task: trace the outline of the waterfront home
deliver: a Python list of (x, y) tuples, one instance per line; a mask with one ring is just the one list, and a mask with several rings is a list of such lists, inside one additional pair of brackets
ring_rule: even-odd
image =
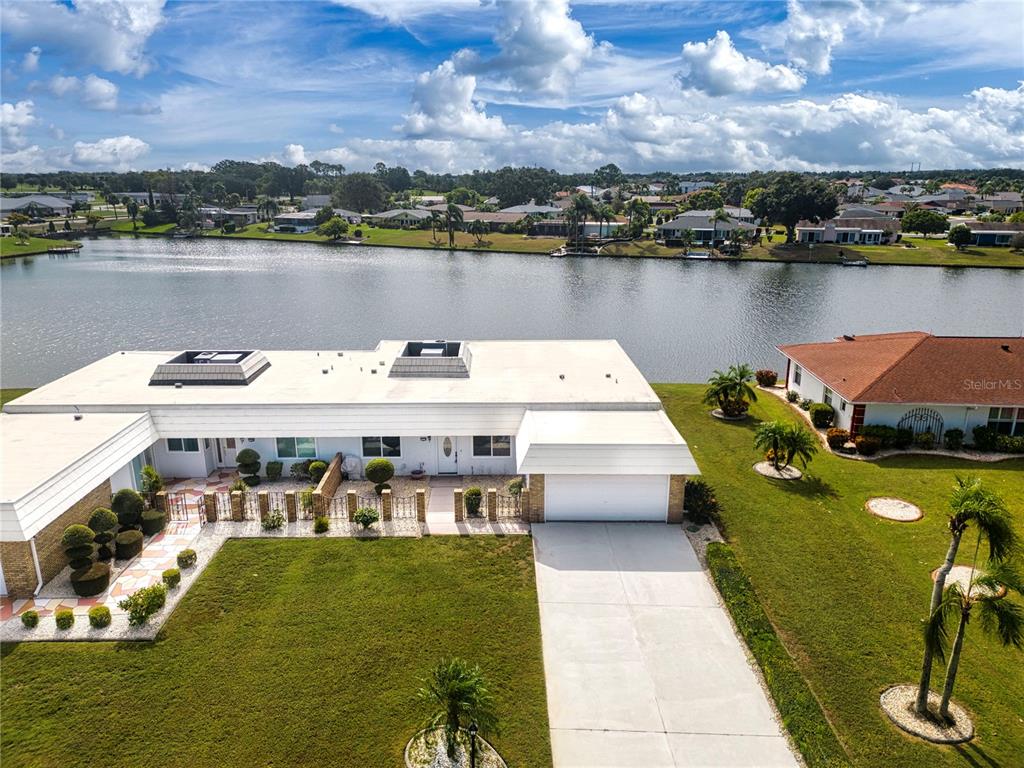
[(35, 217), (69, 216), (71, 210), (72, 202), (65, 199), (43, 194), (34, 194), (17, 197), (0, 196), (0, 218), (6, 218), (12, 213), (18, 213)]
[(657, 195), (634, 195), (629, 199), (639, 199), (646, 203), (649, 207), (652, 213), (656, 214), (660, 212), (671, 211), (675, 211), (677, 204), (669, 200), (663, 199)]
[(411, 228), (418, 227), (423, 222), (430, 219), (431, 212), (423, 209), (396, 209), (368, 215), (366, 218), (376, 226), (392, 228)]
[(879, 217), (867, 217), (865, 218), (837, 218), (819, 222), (799, 221), (795, 228), (797, 242), (811, 244), (815, 243), (860, 244), (876, 245), (890, 243), (901, 230), (899, 219)]
[[(307, 233), (313, 231), (317, 228), (315, 220), (320, 209), (310, 208), (302, 211), (282, 213), (273, 218), (273, 229), (278, 232), (299, 233)], [(362, 219), (361, 214), (341, 208), (333, 208), (334, 215), (343, 218), (350, 224), (356, 225), (361, 223)]]
[[(728, 215), (731, 220), (747, 223), (757, 223), (753, 214), (749, 209), (740, 207), (728, 206), (723, 206), (722, 210)], [(713, 217), (717, 211), (710, 209), (695, 209), (684, 211), (681, 215), (703, 217)]]
[(511, 213), (525, 215), (530, 215), (536, 217), (550, 218), (563, 214), (563, 209), (553, 205), (537, 204), (532, 201), (530, 203), (503, 208), (500, 212), (505, 213)]
[(971, 229), (970, 244), (978, 246), (1008, 246), (1014, 234), (1024, 233), (1024, 224), (1005, 222), (993, 222), (967, 221), (963, 224)]
[[(578, 235), (585, 238), (606, 238), (615, 235), (618, 228), (625, 226), (628, 222), (624, 216), (617, 216), (611, 221), (591, 219), (582, 224), (578, 225)], [(565, 218), (552, 218), (535, 221), (530, 226), (529, 234), (536, 236), (557, 237), (569, 237), (568, 223)]]
[(230, 221), (237, 227), (244, 227), (256, 223), (259, 219), (259, 215), (255, 206), (241, 206), (224, 210), (223, 214), (226, 220)]
[(656, 227), (656, 238), (668, 244), (681, 244), (684, 230), (691, 230), (693, 234), (693, 244), (706, 245), (720, 244), (729, 239), (738, 231), (750, 232), (757, 230), (756, 226), (748, 222), (731, 219), (727, 221), (714, 221), (714, 212), (702, 211), (697, 212), (691, 211), (679, 215)]
[(1024, 435), (1024, 337), (971, 337), (937, 336), (919, 331), (841, 337), (825, 342), (783, 345), (777, 348), (786, 358), (785, 386), (803, 398), (825, 403), (835, 408), (835, 425), (856, 434), (864, 424), (909, 428), (916, 433), (931, 431), (939, 441), (945, 429), (962, 429), (970, 442), (973, 427), (988, 426), (1006, 435)]
[(680, 521), (684, 480), (699, 472), (687, 445), (667, 417), (656, 394), (617, 342), (609, 340), (549, 341), (384, 341), (371, 350), (120, 352), (101, 359), (6, 404), (0, 419), (0, 561), (8, 594), (30, 594), (64, 566), (58, 539), (67, 524), (85, 521), (96, 506), (108, 506), (112, 491), (140, 487), (141, 467), (150, 463), (166, 478), (204, 478), (220, 470), (234, 471), (241, 448), (256, 449), (263, 462), (280, 461), (286, 478), (293, 463), (318, 457), (329, 461), (337, 455), (350, 475), (361, 478), (366, 462), (383, 456), (392, 462), (398, 475), (463, 476), (468, 487), (474, 475), (522, 475), (531, 494), (531, 520), (609, 520)]
[(463, 224), (467, 226), (470, 222), (478, 220), (486, 223), (492, 232), (498, 230), (504, 226), (513, 226), (521, 222), (526, 218), (526, 214), (495, 212), (488, 212), (468, 210), (463, 213)]

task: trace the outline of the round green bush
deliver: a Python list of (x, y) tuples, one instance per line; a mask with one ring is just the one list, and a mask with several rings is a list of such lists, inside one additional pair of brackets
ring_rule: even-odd
[(114, 529), (118, 526), (118, 519), (111, 509), (101, 507), (94, 510), (88, 521), (88, 527), (97, 534), (108, 532)]
[(180, 570), (177, 568), (171, 568), (163, 571), (161, 576), (163, 584), (169, 589), (178, 586), (181, 580)]
[(90, 553), (95, 536), (94, 532), (87, 526), (79, 524), (74, 524), (69, 526), (64, 530), (61, 541), (63, 549), (67, 552), (88, 546)]
[(190, 549), (185, 549), (178, 553), (177, 558), (176, 557), (179, 568), (191, 568), (197, 563), (197, 555), (194, 549), (188, 548)]
[(358, 509), (354, 516), (354, 522), (360, 524), (364, 529), (368, 529), (372, 524), (378, 521), (379, 517), (377, 511), (373, 508), (367, 507)]
[(960, 429), (955, 428), (953, 429), (946, 430), (943, 436), (943, 442), (946, 449), (955, 451), (959, 450), (963, 447), (964, 435), (964, 431)]
[(31, 629), (37, 627), (39, 620), (39, 615), (37, 611), (33, 610), (28, 610), (21, 614), (21, 621), (24, 627)]
[(119, 533), (115, 539), (115, 545), (116, 557), (120, 560), (129, 559), (136, 556), (141, 552), (143, 545), (143, 535), (141, 531), (133, 530), (130, 530)]
[(463, 496), (467, 515), (475, 515), (479, 514), (480, 509), (482, 502), (483, 493), (481, 488), (475, 486), (465, 489)]
[(318, 534), (325, 533), (329, 530), (330, 522), (329, 517), (319, 516), (314, 519), (314, 532)]
[(865, 456), (875, 455), (882, 446), (882, 442), (880, 438), (868, 435), (858, 435), (855, 439), (855, 445), (858, 453)]
[(90, 626), (96, 629), (100, 629), (108, 627), (111, 623), (112, 619), (110, 609), (104, 605), (96, 605), (89, 609), (88, 616)]
[(111, 509), (116, 515), (118, 522), (121, 526), (134, 526), (138, 524), (145, 506), (143, 496), (131, 489), (121, 489), (112, 498)]
[(364, 469), (364, 473), (367, 480), (377, 485), (387, 483), (394, 475), (394, 466), (391, 461), (384, 458), (375, 458), (368, 462)]
[(828, 428), (826, 435), (828, 446), (834, 450), (841, 448), (850, 438), (850, 434), (848, 430), (839, 428)]
[(166, 517), (162, 511), (155, 509), (151, 509), (143, 512), (141, 518), (141, 522), (142, 532), (149, 537), (162, 531), (165, 526)]
[(326, 472), (328, 468), (328, 464), (320, 459), (315, 461), (311, 462), (308, 469), (312, 482), (319, 483)]
[(391, 489), (391, 484), (384, 482), (386, 483), (381, 483), (374, 486), (375, 493), (379, 496), (382, 495), (383, 491)]
[(63, 630), (68, 630), (73, 626), (75, 619), (73, 611), (68, 608), (60, 608), (55, 613), (55, 622), (58, 629)]
[(110, 566), (106, 563), (98, 562), (73, 571), (70, 578), (72, 587), (76, 595), (83, 597), (90, 597), (100, 594), (106, 590), (109, 585), (110, 577)]
[(813, 425), (818, 428), (826, 428), (832, 425), (835, 414), (835, 412), (832, 406), (824, 403), (812, 403), (809, 408), (809, 412), (811, 419)]
[(261, 458), (258, 452), (250, 448), (245, 448), (238, 452), (236, 456), (236, 461), (238, 468), (239, 474), (246, 476), (258, 475), (261, 465)]

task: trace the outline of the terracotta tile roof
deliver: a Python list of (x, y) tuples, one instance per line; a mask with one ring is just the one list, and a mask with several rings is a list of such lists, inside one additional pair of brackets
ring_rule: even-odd
[(906, 403), (984, 405), (1024, 405), (1024, 337), (966, 337), (936, 336), (918, 331), (845, 337), (827, 342), (779, 346), (779, 350), (848, 401), (859, 403)]

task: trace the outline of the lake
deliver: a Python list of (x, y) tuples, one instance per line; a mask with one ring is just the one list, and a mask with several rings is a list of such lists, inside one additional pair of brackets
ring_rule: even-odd
[(5, 261), (0, 268), (0, 382), (5, 387), (36, 386), (120, 349), (251, 348), (343, 349), (372, 347), (381, 339), (616, 338), (651, 381), (703, 381), (712, 369), (740, 361), (759, 367), (781, 365), (776, 344), (826, 339), (842, 334), (917, 329), (943, 334), (1016, 336), (1024, 333), (1024, 271), (880, 266), (861, 269), (836, 266), (608, 258), (555, 258), (517, 254), (458, 252), (250, 241), (142, 239), (87, 240), (79, 256), (41, 256)]

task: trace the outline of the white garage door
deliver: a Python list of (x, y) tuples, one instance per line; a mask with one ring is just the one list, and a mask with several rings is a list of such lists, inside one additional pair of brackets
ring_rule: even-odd
[(545, 521), (665, 521), (667, 516), (669, 480), (668, 475), (627, 475), (611, 476), (589, 475), (549, 475), (545, 475)]

